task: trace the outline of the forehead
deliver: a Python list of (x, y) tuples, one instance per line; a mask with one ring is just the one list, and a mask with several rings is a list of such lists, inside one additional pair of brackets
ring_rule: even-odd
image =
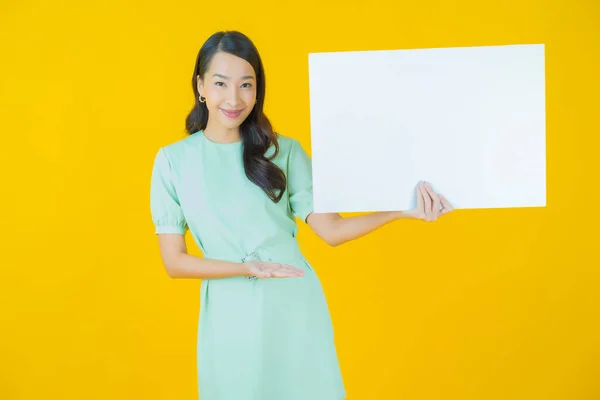
[(225, 52), (217, 52), (211, 60), (208, 72), (211, 76), (216, 73), (232, 77), (233, 78), (238, 78), (242, 76), (255, 76), (254, 70), (251, 64), (242, 58), (236, 56)]

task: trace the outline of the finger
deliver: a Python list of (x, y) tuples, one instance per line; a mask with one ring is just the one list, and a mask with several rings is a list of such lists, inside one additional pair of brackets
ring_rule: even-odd
[(265, 268), (271, 273), (271, 277), (295, 277), (304, 275), (304, 271), (296, 267), (289, 265), (277, 263), (265, 263)]
[(295, 273), (299, 271), (304, 271), (300, 269), (291, 265), (284, 264), (278, 263), (274, 263), (270, 262), (272, 263), (266, 263), (264, 264), (265, 268), (269, 270), (269, 271), (276, 272)]
[(284, 265), (284, 269), (288, 272), (293, 276), (304, 276), (304, 270), (300, 268), (290, 265)]
[(299, 275), (294, 273), (275, 273), (270, 277), (273, 278), (283, 279), (294, 278), (298, 278), (303, 277)]
[(295, 272), (290, 272), (278, 271), (272, 273), (271, 278), (294, 278), (301, 277), (304, 275), (301, 275)]
[(420, 218), (426, 221), (428, 220), (426, 200), (427, 199), (427, 195), (425, 194), (422, 182), (421, 182), (418, 189), (418, 195), (420, 200), (420, 204), (418, 210), (419, 210)]
[(443, 207), (441, 211), (441, 215), (444, 215), (454, 210), (453, 206), (451, 204), (443, 195), (439, 195), (442, 207)]
[(424, 210), (424, 202), (421, 190), (422, 185), (422, 181), (419, 181), (416, 191), (417, 203), (417, 209), (420, 211)]
[(422, 183), (421, 187), (422, 197), (423, 195), (424, 210), (427, 217), (430, 218), (431, 216), (432, 199), (431, 198), (426, 190), (425, 185), (426, 184)]
[(305, 275), (303, 270), (290, 265), (285, 265), (280, 269), (274, 272), (278, 273), (280, 272), (283, 274), (290, 276), (301, 276)]
[(426, 183), (425, 187), (433, 202), (432, 207), (432, 213), (434, 217), (438, 217), (440, 210), (440, 201), (439, 197), (435, 192), (432, 187), (430, 183)]
[(305, 272), (304, 269), (299, 268), (294, 266), (289, 265), (285, 265), (290, 268), (291, 268), (291, 271), (296, 274), (300, 276), (304, 276)]

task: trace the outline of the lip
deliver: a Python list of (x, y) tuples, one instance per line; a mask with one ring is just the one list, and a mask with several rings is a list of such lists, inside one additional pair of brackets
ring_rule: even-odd
[(230, 110), (220, 109), (220, 110), (223, 114), (229, 118), (238, 118), (241, 114), (243, 110)]

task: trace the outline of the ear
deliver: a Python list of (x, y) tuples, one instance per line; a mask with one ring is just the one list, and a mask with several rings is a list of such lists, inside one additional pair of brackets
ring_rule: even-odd
[(205, 97), (204, 94), (204, 84), (200, 76), (201, 75), (197, 75), (197, 88), (200, 95), (200, 96)]

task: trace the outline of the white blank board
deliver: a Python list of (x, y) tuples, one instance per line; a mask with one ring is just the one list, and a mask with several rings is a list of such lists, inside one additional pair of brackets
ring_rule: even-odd
[(415, 188), (419, 179), (431, 182), (435, 191), (446, 196), (456, 209), (527, 207), (546, 206), (545, 95), (544, 44), (452, 48), (318, 53), (309, 53), (309, 78), (314, 202), (315, 212), (352, 212), (406, 210), (416, 206)]

